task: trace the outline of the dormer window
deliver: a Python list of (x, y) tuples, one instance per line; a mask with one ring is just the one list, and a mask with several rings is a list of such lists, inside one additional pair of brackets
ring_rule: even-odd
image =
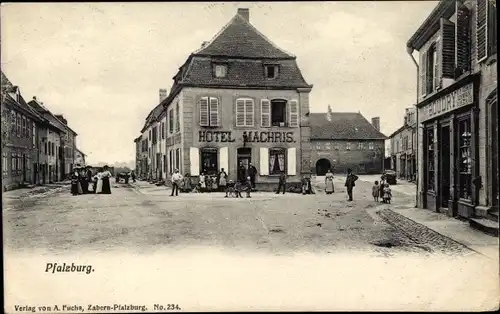
[(277, 78), (278, 74), (278, 65), (265, 65), (265, 77), (268, 79), (273, 79)]
[(220, 78), (225, 78), (227, 75), (227, 65), (223, 64), (215, 64), (214, 67), (215, 77)]

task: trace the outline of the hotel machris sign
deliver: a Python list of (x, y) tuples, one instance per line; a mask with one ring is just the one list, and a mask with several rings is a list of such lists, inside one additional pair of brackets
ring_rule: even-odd
[(441, 115), (452, 111), (459, 108), (472, 104), (474, 101), (474, 92), (473, 84), (472, 82), (464, 86), (420, 108), (420, 121), (425, 121)]

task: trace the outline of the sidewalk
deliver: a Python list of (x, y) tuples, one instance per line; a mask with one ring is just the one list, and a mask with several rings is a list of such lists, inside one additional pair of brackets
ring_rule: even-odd
[(499, 238), (494, 237), (477, 230), (471, 228), (468, 221), (464, 221), (424, 209), (418, 209), (407, 206), (396, 206), (394, 207), (388, 207), (393, 211), (402, 215), (437, 232), (462, 244), (477, 252), (497, 261), (498, 263), (499, 255)]
[(46, 184), (42, 186), (35, 186), (31, 188), (22, 188), (9, 191), (3, 193), (3, 198), (8, 199), (19, 199), (31, 197), (39, 197), (46, 196), (50, 194), (55, 193), (70, 187), (70, 181), (64, 181), (62, 182), (50, 184)]

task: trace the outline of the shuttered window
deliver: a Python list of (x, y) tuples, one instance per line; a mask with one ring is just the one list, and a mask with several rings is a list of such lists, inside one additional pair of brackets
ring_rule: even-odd
[(193, 176), (197, 176), (199, 175), (200, 163), (199, 149), (195, 147), (190, 147), (190, 175)]
[(236, 127), (250, 127), (254, 126), (254, 101), (251, 99), (245, 98), (241, 98), (236, 100)]
[(219, 102), (219, 100), (215, 97), (202, 97), (199, 102), (200, 126), (220, 126)]
[(441, 43), (440, 47), (441, 51), (440, 56), (437, 58), (440, 59), (440, 67), (441, 71), (438, 74), (438, 82), (436, 85), (437, 87), (441, 87), (441, 78), (454, 78), (455, 66), (455, 24), (447, 19), (442, 18), (440, 19), (441, 29)]
[(175, 108), (176, 114), (176, 122), (175, 129), (176, 133), (180, 131), (180, 106), (178, 101), (176, 104), (176, 110)]
[(477, 0), (476, 13), (476, 40), (477, 58), (478, 62), (479, 62), (487, 58), (488, 54), (488, 5), (489, 0)]
[(260, 156), (260, 175), (269, 175), (269, 153), (268, 148), (264, 147), (260, 147), (259, 158)]
[(290, 100), (289, 103), (289, 126), (292, 127), (297, 127), (299, 124), (299, 114), (298, 101), (296, 100)]
[(271, 104), (269, 100), (267, 99), (262, 99), (261, 102), (261, 126), (264, 127), (270, 127), (271, 125)]
[(465, 72), (470, 70), (470, 49), (471, 45), (470, 36), (470, 13), (469, 9), (458, 1), (456, 1), (456, 12), (457, 18), (455, 31), (456, 35), (455, 50), (455, 56), (456, 66), (455, 78), (461, 75)]
[(296, 166), (297, 168), (296, 161), (296, 155), (297, 155), (295, 146), (292, 148), (288, 148), (287, 153), (287, 175), (296, 175)]
[(441, 86), (442, 78), (441, 67), (442, 37), (435, 42), (434, 46), (432, 59), (428, 59), (433, 61), (434, 62), (429, 65), (430, 67), (429, 71), (433, 71), (432, 78), (434, 79), (429, 79), (429, 86), (428, 91), (438, 90)]
[(427, 91), (427, 83), (426, 85), (427, 79), (427, 55), (428, 51), (422, 51), (420, 61), (421, 61), (420, 66), (420, 83), (421, 95), (426, 95)]
[(168, 111), (168, 115), (169, 121), (168, 120), (169, 126), (169, 134), (173, 134), (174, 130), (174, 116), (173, 109), (171, 109)]

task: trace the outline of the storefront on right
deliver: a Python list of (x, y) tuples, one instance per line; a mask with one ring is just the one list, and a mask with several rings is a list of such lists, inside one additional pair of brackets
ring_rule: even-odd
[(422, 135), (420, 161), (423, 167), (423, 185), (419, 186), (421, 198), (421, 207), (453, 216), (469, 217), (473, 215), (474, 207), (478, 199), (477, 179), (481, 164), (479, 160), (478, 139), (479, 132), (478, 113), (478, 76), (471, 75), (442, 90), (418, 105), (420, 129)]

